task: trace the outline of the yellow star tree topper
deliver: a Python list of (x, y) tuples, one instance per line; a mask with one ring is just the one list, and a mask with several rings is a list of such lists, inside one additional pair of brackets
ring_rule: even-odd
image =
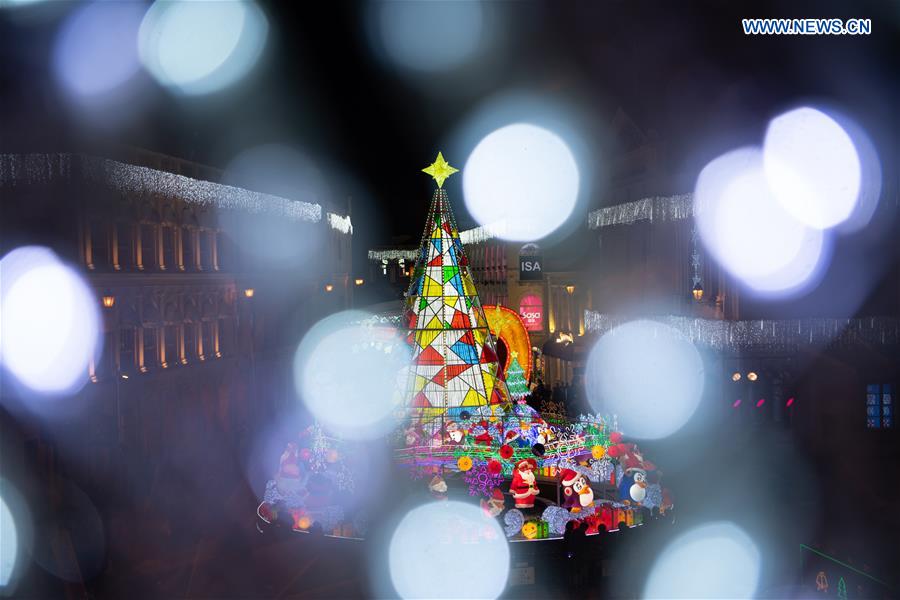
[(424, 172), (432, 176), (437, 183), (439, 188), (441, 188), (445, 180), (451, 175), (459, 171), (457, 169), (451, 166), (444, 158), (441, 152), (439, 152), (435, 161), (431, 165), (421, 170)]

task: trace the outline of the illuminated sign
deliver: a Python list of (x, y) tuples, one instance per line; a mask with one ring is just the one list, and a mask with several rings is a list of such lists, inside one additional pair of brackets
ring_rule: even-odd
[(521, 300), (519, 308), (519, 314), (522, 318), (528, 331), (543, 331), (543, 301), (541, 296), (532, 294), (524, 296)]

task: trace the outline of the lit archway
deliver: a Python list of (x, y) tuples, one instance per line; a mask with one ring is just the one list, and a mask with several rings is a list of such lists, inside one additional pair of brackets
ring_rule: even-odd
[(505, 375), (513, 354), (515, 352), (524, 371), (526, 380), (530, 380), (533, 363), (530, 338), (529, 334), (521, 317), (515, 311), (501, 305), (484, 305), (483, 307), (491, 334), (505, 346), (508, 351), (503, 359), (503, 371)]

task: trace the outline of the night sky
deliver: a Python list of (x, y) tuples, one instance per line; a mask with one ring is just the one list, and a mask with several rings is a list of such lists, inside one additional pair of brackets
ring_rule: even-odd
[[(238, 152), (255, 145), (274, 142), (302, 147), (328, 168), (351, 174), (338, 196), (354, 195), (353, 214), (358, 223), (355, 250), (390, 242), (396, 234), (418, 238), (431, 183), (419, 172), (445, 144), (454, 129), (487, 98), (507, 90), (528, 90), (578, 106), (597, 166), (589, 204), (604, 204), (603, 160), (621, 150), (607, 127), (619, 107), (645, 132), (653, 132), (666, 143), (680, 179), (670, 193), (689, 192), (699, 169), (714, 156), (736, 145), (759, 142), (767, 118), (804, 100), (828, 99), (848, 111), (870, 132), (884, 162), (896, 161), (897, 97), (900, 48), (900, 9), (892, 2), (840, 2), (792, 3), (789, 11), (772, 3), (662, 3), (613, 1), (609, 2), (512, 2), (489, 4), (497, 28), (480, 63), (439, 75), (411, 76), (380, 60), (369, 48), (363, 3), (263, 2), (271, 23), (263, 57), (247, 79), (213, 96), (185, 99), (171, 96), (145, 76), (133, 103), (141, 109), (117, 121), (117, 107), (108, 107), (99, 120), (88, 118), (62, 94), (46, 68), (55, 31), (70, 5), (57, 3), (43, 9), (42, 18), (12, 19), (3, 14), (4, 73), (2, 77), (3, 151), (53, 151), (88, 141), (115, 141), (222, 167)], [(871, 36), (745, 36), (740, 29), (741, 17), (871, 17), (874, 29)], [(460, 177), (447, 183), (453, 197), (461, 196)], [(466, 156), (447, 155), (451, 163), (461, 167)], [(461, 226), (472, 225), (465, 214), (460, 215)], [(434, 32), (435, 44), (441, 44), (441, 31)]]

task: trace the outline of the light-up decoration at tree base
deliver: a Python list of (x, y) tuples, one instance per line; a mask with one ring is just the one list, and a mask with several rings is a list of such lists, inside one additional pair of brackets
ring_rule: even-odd
[[(413, 493), (444, 500), (451, 495), (480, 504), (485, 514), (498, 519), (510, 542), (561, 538), (569, 521), (586, 522), (588, 534), (597, 534), (601, 525), (608, 531), (642, 524), (645, 510), (655, 508), (663, 514), (674, 506), (669, 491), (661, 486), (656, 465), (645, 459), (637, 445), (623, 440), (614, 416), (582, 415), (569, 421), (561, 410), (548, 420), (527, 404), (531, 349), (522, 321), (516, 314), (503, 325), (504, 310), (491, 306), (489, 314), (496, 318), (491, 328), (478, 296), (446, 192), (439, 187), (433, 195), (419, 254), (405, 302), (405, 336), (394, 336), (412, 346), (412, 358), (399, 427), (388, 441), (394, 446), (394, 465), (406, 474)], [(307, 531), (318, 524), (326, 535), (361, 538), (365, 533), (365, 516), (345, 514), (342, 502), (329, 500), (340, 483), (340, 474), (349, 472), (342, 464), (341, 444), (314, 426), (304, 438), (285, 449), (277, 477), (270, 482), (258, 516), (269, 525), (287, 510), (293, 530)], [(426, 170), (440, 185), (454, 170), (441, 157)], [(508, 335), (509, 365), (501, 365), (496, 350), (495, 334)], [(526, 336), (525, 352), (512, 339), (520, 330)], [(327, 460), (331, 451), (339, 453), (334, 461)]]

